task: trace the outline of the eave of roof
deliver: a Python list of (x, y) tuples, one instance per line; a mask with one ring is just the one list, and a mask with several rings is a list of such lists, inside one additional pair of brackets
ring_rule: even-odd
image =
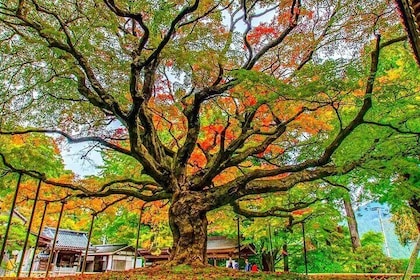
[(412, 45), (413, 51), (418, 64), (420, 65), (420, 27), (419, 29), (420, 21), (420, 0), (396, 0), (399, 7), (404, 24), (407, 30), (411, 45)]
[(125, 244), (121, 246), (120, 244), (116, 244), (112, 245), (93, 245), (92, 248), (94, 250), (98, 247), (115, 247), (115, 250), (110, 251), (98, 252), (92, 251), (94, 252), (89, 252), (88, 255), (96, 256), (101, 255), (114, 255), (119, 253), (123, 251), (129, 251), (133, 253), (134, 255), (135, 250), (133, 246)]
[[(80, 252), (85, 250), (88, 241), (86, 232), (69, 230), (67, 229), (59, 229), (57, 239), (55, 246), (55, 250), (64, 250), (75, 251)], [(40, 237), (40, 241), (39, 243), (47, 247), (52, 247), (52, 241), (56, 233), (55, 234), (56, 229), (49, 227), (45, 227), (42, 232)]]

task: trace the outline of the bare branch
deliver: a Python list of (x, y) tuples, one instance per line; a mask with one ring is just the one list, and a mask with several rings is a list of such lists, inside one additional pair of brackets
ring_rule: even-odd
[(290, 21), (289, 24), (283, 32), (275, 39), (271, 41), (266, 45), (258, 52), (254, 55), (252, 59), (247, 62), (243, 67), (243, 69), (245, 69), (249, 70), (253, 68), (260, 58), (264, 55), (271, 49), (277, 46), (283, 42), (286, 37), (290, 34), (293, 29), (297, 26), (297, 22), (300, 14), (301, 0), (293, 0), (293, 3), (291, 7)]
[(143, 62), (139, 65), (141, 69), (143, 65), (149, 65), (152, 61), (157, 59), (163, 49), (167, 44), (168, 43), (175, 32), (178, 24), (185, 16), (193, 12), (198, 8), (199, 0), (195, 0), (193, 4), (190, 6), (184, 7), (175, 18), (171, 23), (169, 29), (165, 35), (163, 39), (159, 44), (155, 51)]
[(377, 126), (382, 127), (386, 127), (391, 129), (401, 134), (410, 134), (420, 136), (420, 132), (412, 131), (404, 129), (402, 129), (391, 124), (382, 123), (378, 122), (363, 120), (363, 124), (368, 124)]
[(114, 12), (116, 15), (121, 17), (134, 19), (140, 25), (144, 32), (144, 33), (140, 40), (136, 53), (137, 56), (140, 56), (142, 51), (145, 47), (149, 39), (150, 33), (149, 29), (144, 22), (142, 13), (132, 13), (128, 11), (125, 11), (121, 9), (116, 5), (114, 0), (104, 0), (104, 2), (112, 12)]
[(337, 183), (325, 178), (322, 178), (321, 180), (327, 183), (332, 186), (337, 187), (339, 187), (344, 189), (349, 192), (352, 190), (350, 188), (342, 184)]

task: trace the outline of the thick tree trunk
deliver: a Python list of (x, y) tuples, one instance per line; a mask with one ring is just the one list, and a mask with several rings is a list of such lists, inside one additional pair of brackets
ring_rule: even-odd
[(169, 220), (173, 235), (173, 243), (170, 260), (169, 264), (180, 264), (203, 265), (207, 264), (206, 252), (207, 246), (207, 220), (206, 216), (207, 210), (205, 207), (205, 203), (200, 195), (196, 193), (185, 192), (174, 195), (169, 212)]
[(361, 243), (358, 231), (358, 228), (355, 216), (355, 214), (352, 207), (350, 199), (347, 195), (343, 197), (344, 206), (347, 218), (348, 226), (349, 228), (352, 245), (353, 251), (357, 250), (356, 249), (361, 247)]

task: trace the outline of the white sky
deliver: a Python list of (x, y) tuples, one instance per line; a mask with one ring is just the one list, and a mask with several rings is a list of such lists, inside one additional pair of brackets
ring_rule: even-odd
[(76, 144), (66, 144), (61, 147), (61, 154), (63, 158), (66, 169), (70, 169), (76, 174), (83, 177), (90, 175), (97, 175), (98, 171), (99, 171), (96, 167), (103, 164), (103, 162), (100, 154), (97, 150), (93, 150), (88, 153), (87, 157), (83, 157), (87, 151), (88, 147), (87, 143), (78, 143)]

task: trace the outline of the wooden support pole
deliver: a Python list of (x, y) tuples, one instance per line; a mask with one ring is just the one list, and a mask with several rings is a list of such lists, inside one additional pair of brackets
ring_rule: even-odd
[(5, 235), (4, 233), (2, 245), (0, 253), (0, 266), (2, 262), (4, 257), (6, 246), (7, 241), (10, 228), (14, 211), (18, 194), (21, 181), (22, 177), (22, 173), (19, 173), (18, 181), (17, 184), (14, 196), (12, 202), (12, 204), (10, 214), (6, 228)]
[(35, 244), (33, 256), (30, 264), (28, 277), (32, 276), (31, 275), (33, 265), (36, 253), (36, 252), (38, 245), (41, 233), (42, 233), (42, 229), (44, 220), (46, 215), (47, 209), (49, 202), (47, 201), (46, 203), (45, 201), (43, 213), (42, 215), (41, 222), (38, 232)]
[(271, 223), (269, 223), (268, 226), (269, 235), (270, 249), (271, 266), (271, 271), (274, 272), (275, 272), (275, 264), (273, 252), (272, 234), (271, 229)]
[(308, 274), (308, 267), (307, 254), (306, 243), (305, 232), (305, 228), (304, 224), (305, 224), (302, 220), (302, 229), (303, 241), (304, 257), (305, 271), (306, 277)]
[(238, 255), (238, 270), (239, 268), (239, 264), (241, 256), (241, 252), (240, 248), (241, 244), (240, 239), (240, 218), (238, 215), (237, 220), (237, 239)]
[(40, 190), (42, 181), (40, 180), (39, 179), (38, 183), (35, 196), (31, 214), (25, 239), (24, 244), (22, 250), (21, 260), (20, 260), (17, 273), (17, 277), (21, 276), (20, 275), (24, 260), (27, 246), (32, 225), (37, 202), (39, 197)]
[(81, 274), (83, 275), (85, 271), (87, 259), (88, 251), (90, 243), (92, 233), (93, 229), (94, 221), (97, 214), (95, 213), (93, 213), (92, 216), (90, 228), (88, 236), (88, 239), (87, 244), (85, 249), (85, 253), (82, 266)]
[(57, 240), (59, 228), (61, 223), (62, 216), (64, 211), (64, 207), (66, 203), (65, 201), (61, 201), (62, 204), (59, 216), (59, 219), (56, 228), (53, 242), (49, 257), (48, 261), (46, 274), (45, 277), (46, 278), (48, 277), (49, 273), (50, 266), (53, 259), (53, 257)]
[(141, 223), (142, 217), (146, 203), (144, 203), (141, 208), (140, 211), (138, 225), (136, 241), (136, 245), (135, 250), (134, 260), (133, 269), (137, 268), (136, 267), (137, 257), (138, 256), (139, 242), (141, 226)]

